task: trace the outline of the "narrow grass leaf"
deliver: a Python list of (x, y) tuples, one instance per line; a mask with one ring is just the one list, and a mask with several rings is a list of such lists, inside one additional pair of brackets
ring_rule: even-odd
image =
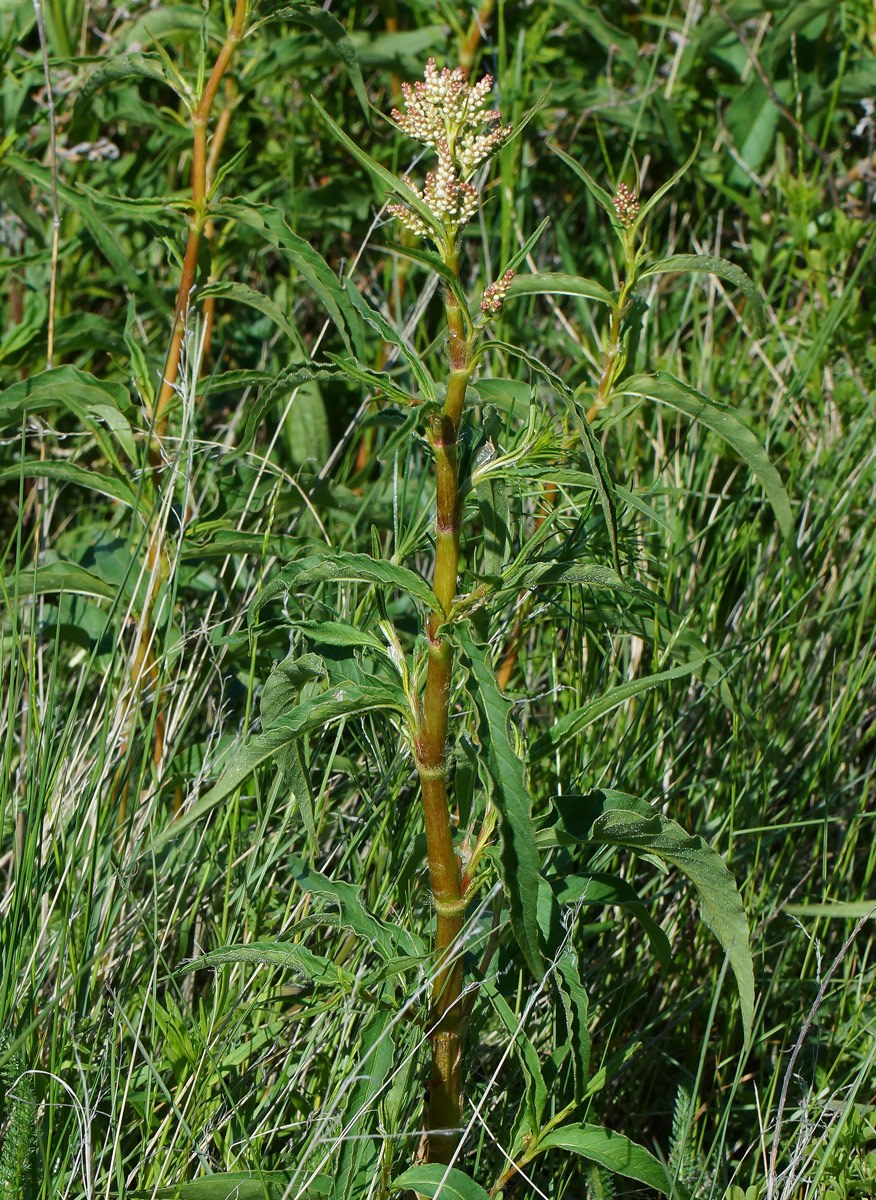
[(735, 881), (720, 855), (700, 837), (688, 835), (678, 824), (658, 814), (645, 818), (635, 813), (619, 810), (598, 816), (591, 830), (591, 841), (655, 855), (677, 867), (692, 881), (698, 892), (702, 919), (724, 948), (737, 981), (746, 1047), (750, 1044), (754, 1011), (754, 975), (747, 920)]
[(479, 714), (480, 740), (487, 767), (494, 786), (494, 800), (499, 816), (498, 825), (501, 841), (500, 868), (504, 890), (510, 906), (511, 926), (526, 962), (535, 977), (540, 980), (544, 972), (544, 962), (539, 943), (537, 911), (539, 883), (539, 858), (531, 812), (531, 799), (526, 785), (523, 764), (512, 748), (508, 727), (511, 703), (499, 690), (493, 670), (488, 661), (489, 651), (473, 642), (461, 625), (456, 631), (470, 667), (470, 686)]

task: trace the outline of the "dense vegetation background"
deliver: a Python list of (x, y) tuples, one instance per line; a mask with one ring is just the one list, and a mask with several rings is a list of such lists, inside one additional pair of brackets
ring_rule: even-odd
[[(590, 712), (571, 736), (530, 765), (534, 812), (544, 817), (554, 796), (600, 787), (635, 794), (718, 849), (736, 878), (749, 916), (758, 993), (754, 1039), (746, 1053), (732, 978), (684, 880), (647, 858), (616, 857), (673, 947), (662, 967), (635, 914), (613, 905), (577, 907), (572, 934), (589, 1003), (594, 1120), (647, 1146), (696, 1197), (724, 1197), (732, 1185), (764, 1196), (774, 1144), (773, 1196), (867, 1198), (876, 1190), (876, 1052), (872, 922), (874, 851), (876, 475), (873, 247), (876, 16), (865, 0), (491, 3), (329, 4), (326, 9), (258, 3), (210, 114), (212, 223), (205, 231), (163, 464), (150, 447), (147, 413), (167, 354), (191, 208), (192, 130), (182, 98), (201, 92), (231, 19), (222, 5), (1, 0), (0, 100), (2, 669), (0, 1095), (6, 1196), (176, 1196), (175, 1186), (223, 1171), (256, 1172), (257, 1194), (379, 1196), (416, 1155), (424, 1089), (416, 1027), (396, 1038), (380, 1068), (364, 1068), (376, 1010), (423, 992), (416, 963), (386, 969), (377, 994), (373, 946), (336, 917), (353, 895), (314, 892), (302, 869), (360, 889), (357, 902), (385, 927), (429, 931), (416, 781), (408, 748), (386, 712), (341, 720), (308, 735), (306, 795), (266, 760), (215, 803), (209, 789), (259, 724), (264, 683), (287, 652), (312, 645), (275, 603), (248, 637), (247, 610), (281, 565), (322, 544), (381, 556), (391, 542), (428, 573), (432, 459), (403, 408), (337, 372), (295, 387), (302, 364), (354, 351), (375, 369), (402, 370), (379, 331), (331, 312), (334, 281), (347, 279), (433, 362), (441, 353), (441, 310), (430, 271), (384, 249), (398, 235), (383, 189), (331, 134), (310, 97), (389, 171), (408, 169), (412, 145), (382, 119), (429, 58), (492, 73), (502, 116), (527, 128), (500, 153), (462, 273), (474, 296), (548, 217), (526, 266), (615, 284), (610, 222), (552, 146), (561, 147), (608, 189), (624, 178), (648, 197), (700, 149), (651, 219), (652, 252), (722, 254), (754, 277), (767, 304), (767, 330), (758, 337), (743, 294), (711, 274), (654, 276), (643, 290), (630, 367), (669, 371), (740, 416), (767, 449), (793, 504), (798, 564), (755, 477), (705, 426), (648, 401), (606, 407), (594, 420), (611, 472), (627, 498), (619, 523), (623, 561), (712, 653), (708, 666)], [(493, 644), (522, 735), (536, 745), (567, 712), (623, 683), (668, 669), (665, 629), (593, 588), (505, 595)], [(504, 1167), (503, 1140), (534, 1089), (533, 1054), (554, 1104), (565, 1087), (564, 1026), (511, 950), (498, 952), (494, 1002), (475, 1005), (467, 1077), (478, 1108), (461, 1166), (488, 1189)], [(607, 553), (603, 515), (544, 378), (497, 349), (482, 393), (498, 442), (524, 439), (530, 398), (547, 414), (533, 468), (506, 496), (514, 550), (547, 533), (585, 557)], [(577, 388), (598, 376), (602, 318), (587, 298), (534, 296), (506, 305), (499, 333)], [(505, 1188), (517, 1197), (653, 1194), (557, 1150)], [(222, 946), (285, 938), (333, 962), (339, 974), (320, 983), (252, 961), (180, 974), (185, 960)], [(382, 616), (369, 590), (320, 585), (285, 603), (310, 622)], [(463, 820), (474, 795), (478, 748), (460, 700), (457, 793)], [(470, 546), (489, 535), (473, 497), (466, 519)], [(154, 522), (166, 532), (167, 558), (149, 555)], [(397, 597), (390, 615), (415, 638), (415, 622)]]

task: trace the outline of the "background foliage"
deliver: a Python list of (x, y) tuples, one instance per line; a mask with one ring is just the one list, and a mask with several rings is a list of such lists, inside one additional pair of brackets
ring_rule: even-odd
[[(794, 506), (797, 566), (757, 480), (708, 429), (646, 399), (608, 407), (596, 423), (611, 470), (630, 495), (619, 529), (622, 557), (715, 656), (708, 672), (677, 677), (562, 724), (584, 701), (667, 668), (667, 631), (599, 588), (508, 590), (493, 654), (507, 659), (514, 720), (531, 744), (531, 788), (542, 817), (557, 793), (631, 792), (723, 853), (748, 910), (759, 992), (753, 1043), (744, 1053), (739, 1008), (719, 947), (694, 919), (688, 889), (645, 857), (615, 859), (669, 939), (672, 961), (660, 963), (659, 936), (620, 904), (569, 899), (571, 939), (588, 996), (595, 1120), (648, 1146), (697, 1197), (765, 1187), (783, 1081), (788, 1087), (776, 1148), (777, 1196), (869, 1197), (875, 1176), (872, 926), (871, 816), (874, 757), (873, 159), (874, 15), (864, 0), (711, 4), (482, 3), (480, 37), (467, 4), (345, 5), (260, 5), (213, 112), (229, 114), (165, 461), (156, 475), (145, 418), (166, 354), (188, 220), (191, 135), (181, 97), (201, 84), (227, 28), (222, 5), (113, 5), (54, 0), (44, 6), (49, 93), (33, 5), (0, 4), (0, 218), (4, 320), (0, 342), (2, 645), (0, 1184), (11, 1197), (146, 1195), (226, 1196), (211, 1174), (237, 1171), (239, 1195), (380, 1195), (415, 1156), (423, 1087), (416, 1023), (392, 1018), (425, 987), (415, 939), (428, 931), (414, 771), (390, 711), (313, 726), (301, 762), (255, 764), (237, 788), (212, 788), (236, 753), (307, 680), (282, 678), (276, 664), (328, 636), (317, 627), (341, 612), (361, 628), (366, 666), (380, 609), (367, 586), (318, 583), (266, 604), (251, 638), (246, 613), (284, 563), (322, 545), (380, 555), (389, 543), (426, 569), (430, 458), (402, 408), (336, 368), (340, 358), (400, 371), (349, 289), (409, 332), (426, 364), (441, 354), (439, 305), (426, 271), (391, 254), (385, 192), (330, 133), (310, 97), (390, 172), (406, 170), (410, 148), (363, 100), (384, 114), (430, 54), (451, 65), (466, 55), (494, 75), (503, 115), (515, 122), (540, 103), (521, 137), (503, 149), (468, 259), (472, 292), (495, 276), (546, 216), (529, 267), (614, 283), (609, 228), (591, 195), (550, 147), (559, 146), (607, 187), (640, 171), (644, 197), (700, 150), (651, 221), (654, 253), (721, 253), (755, 277), (769, 308), (761, 337), (739, 292), (710, 275), (652, 277), (629, 369), (666, 370), (734, 410), (768, 449)], [(502, 1140), (529, 1103), (559, 1104), (570, 1077), (567, 1032), (526, 970), (504, 951), (471, 1019), (479, 1057), (468, 1069), (479, 1108), (462, 1167), (487, 1185), (503, 1169)], [(549, 535), (578, 562), (609, 552), (603, 517), (549, 388), (518, 359), (494, 350), (477, 386), (499, 444), (520, 445), (532, 394), (544, 410), (542, 462), (505, 495), (512, 550)], [(499, 336), (542, 360), (573, 389), (594, 379), (600, 326), (596, 302), (562, 295), (509, 302)], [(564, 1147), (538, 1159), (516, 1196), (648, 1194)], [(297, 942), (295, 970), (264, 953), (215, 969), (196, 954), (281, 938)], [(455, 773), (460, 810), (476, 803), (477, 742), (462, 735)], [(152, 639), (148, 687), (134, 695), (129, 672), (139, 639)], [(491, 535), (472, 496), (467, 519), (472, 548)], [(150, 561), (148, 528), (165, 530), (168, 569)], [(55, 374), (42, 381), (52, 297)], [(390, 596), (390, 615), (414, 637), (414, 614)], [(209, 295), (216, 313), (208, 352), (199, 343)], [(291, 633), (284, 606), (315, 626)], [(313, 954), (333, 966), (316, 984)], [(58, 138), (53, 184), (50, 99)]]

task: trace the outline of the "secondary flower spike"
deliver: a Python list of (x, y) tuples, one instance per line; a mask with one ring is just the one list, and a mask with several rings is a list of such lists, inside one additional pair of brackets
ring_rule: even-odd
[(625, 228), (629, 228), (639, 211), (639, 202), (636, 193), (631, 191), (624, 183), (618, 185), (616, 194), (612, 200), (620, 222)]
[[(500, 126), (500, 112), (483, 108), (492, 86), (492, 77), (488, 75), (472, 86), (468, 85), (463, 67), (437, 69), (434, 58), (429, 58), (422, 81), (402, 85), (406, 113), (393, 108), (391, 117), (402, 130), (438, 153), (437, 167), (427, 173), (424, 188), (419, 191), (407, 176), (402, 178), (444, 227), (450, 241), (475, 212), (480, 198), (478, 192), (469, 181), (477, 166), (505, 141), (511, 132), (511, 126)], [(408, 229), (420, 236), (436, 235), (417, 214), (402, 204), (392, 204), (388, 208)]]
[(482, 312), (489, 316), (497, 314), (501, 309), (510, 284), (514, 277), (514, 272), (509, 268), (500, 279), (491, 284), (486, 288), (480, 305)]

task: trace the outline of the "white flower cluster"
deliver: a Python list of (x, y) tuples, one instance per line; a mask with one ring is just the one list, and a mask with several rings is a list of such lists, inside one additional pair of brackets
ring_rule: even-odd
[[(434, 58), (429, 59), (422, 82), (402, 85), (406, 111), (392, 110), (392, 118), (403, 131), (436, 151), (438, 155), (438, 167), (427, 174), (423, 191), (417, 190), (406, 176), (403, 180), (449, 230), (460, 229), (476, 211), (479, 196), (475, 188), (468, 182), (476, 167), (511, 134), (511, 126), (501, 127), (499, 111), (484, 109), (485, 100), (493, 85), (489, 75), (469, 87), (463, 67), (437, 69)], [(389, 205), (390, 210), (411, 231), (422, 236), (430, 232), (422, 219), (404, 205)], [(494, 126), (488, 133), (480, 132), (485, 124)]]
[(639, 211), (639, 203), (636, 193), (633, 192), (622, 183), (618, 185), (616, 194), (612, 200), (620, 222), (625, 228), (629, 228)]
[(481, 309), (488, 317), (497, 314), (501, 309), (509, 287), (515, 273), (509, 268), (500, 279), (491, 284), (486, 288), (480, 305)]

